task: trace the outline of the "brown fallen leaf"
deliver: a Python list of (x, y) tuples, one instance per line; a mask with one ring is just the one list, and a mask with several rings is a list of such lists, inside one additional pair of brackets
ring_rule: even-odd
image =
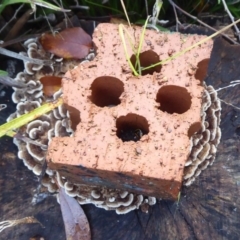
[(62, 78), (61, 77), (53, 76), (45, 76), (41, 78), (40, 79), (41, 84), (42, 82), (43, 88), (43, 92), (46, 96), (50, 97), (61, 88), (61, 82)]
[(90, 49), (93, 48), (93, 43), (91, 38), (82, 28), (78, 27), (73, 27), (75, 28), (68, 28), (58, 33), (54, 34), (55, 35), (46, 33), (41, 36), (39, 40), (40, 43), (44, 49), (45, 50), (54, 54), (60, 57), (67, 59), (71, 58), (72, 59), (81, 59), (87, 56), (89, 52)]
[(81, 207), (77, 201), (77, 200), (69, 196), (65, 193), (64, 189), (60, 187), (59, 190), (59, 199), (63, 218), (67, 240), (91, 240), (91, 234), (89, 224), (85, 214)]

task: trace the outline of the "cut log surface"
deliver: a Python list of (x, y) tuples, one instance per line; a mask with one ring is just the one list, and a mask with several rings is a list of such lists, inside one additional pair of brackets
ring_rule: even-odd
[[(212, 166), (202, 173), (191, 186), (183, 188), (179, 202), (173, 202), (162, 200), (149, 209), (149, 214), (137, 210), (124, 215), (118, 215), (114, 212), (102, 210), (90, 205), (83, 206), (89, 221), (93, 240), (114, 240), (118, 239), (125, 240), (151, 240), (162, 239), (166, 240), (217, 239), (235, 240), (240, 239), (240, 156), (240, 110), (222, 102), (222, 118), (221, 122), (222, 138), (218, 150), (216, 159)], [(47, 193), (42, 193), (43, 200), (35, 205), (31, 203), (38, 184), (37, 177), (23, 166), (22, 161), (18, 160), (16, 147), (12, 143), (12, 139), (2, 137), (0, 146), (1, 150), (0, 163), (0, 221), (18, 219), (29, 216), (34, 216), (43, 224), (44, 228), (37, 224), (25, 224), (6, 229), (0, 235), (0, 239), (25, 240), (37, 236), (50, 240), (65, 240), (65, 235), (60, 208), (55, 198)], [(230, 81), (238, 80), (240, 75), (240, 47), (230, 45), (219, 37), (215, 42), (205, 83), (213, 85), (215, 89), (229, 85)], [(219, 92), (219, 97), (226, 102), (239, 107), (240, 103), (239, 85), (234, 87), (225, 89)], [(4, 109), (0, 114), (6, 114)], [(4, 103), (2, 97), (0, 101)]]

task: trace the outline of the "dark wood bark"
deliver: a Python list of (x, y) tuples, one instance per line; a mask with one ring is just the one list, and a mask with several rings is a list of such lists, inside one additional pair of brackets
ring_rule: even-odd
[[(102, 210), (90, 205), (83, 206), (89, 221), (93, 240), (117, 239), (126, 240), (154, 240), (159, 239), (170, 240), (182, 239), (186, 240), (195, 239), (221, 239), (234, 240), (240, 239), (240, 153), (240, 111), (222, 102), (222, 120), (221, 124), (222, 138), (214, 164), (201, 174), (195, 182), (190, 187), (182, 189), (181, 197), (179, 202), (173, 202), (162, 200), (150, 209), (148, 215), (138, 210), (125, 215), (118, 215), (114, 212)], [(7, 229), (0, 234), (0, 239), (24, 240), (37, 235), (41, 236), (48, 240), (65, 239), (63, 224), (59, 205), (53, 196), (47, 197), (33, 207), (31, 203), (34, 193), (38, 185), (37, 177), (27, 170), (16, 156), (17, 152), (10, 138), (1, 138), (0, 177), (0, 220), (17, 219), (33, 215), (46, 227), (44, 228), (37, 224), (20, 225)], [(215, 42), (209, 66), (206, 82), (217, 88), (228, 85), (230, 81), (240, 79), (240, 46), (230, 46), (219, 37)], [(219, 92), (220, 99), (240, 107), (240, 85), (232, 88), (228, 88)]]

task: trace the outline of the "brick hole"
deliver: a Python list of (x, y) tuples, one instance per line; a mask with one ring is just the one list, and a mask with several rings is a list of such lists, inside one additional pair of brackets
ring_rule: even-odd
[(69, 112), (69, 114), (71, 122), (71, 128), (75, 131), (77, 127), (77, 126), (80, 122), (81, 121), (80, 116), (80, 111), (77, 109), (73, 107), (66, 104), (63, 105), (66, 107)]
[(103, 76), (95, 79), (91, 85), (91, 88), (92, 92), (90, 98), (91, 102), (100, 107), (113, 106), (115, 106), (121, 103), (120, 99), (119, 99), (124, 90), (124, 85), (122, 81), (117, 78), (109, 76)]
[(130, 113), (125, 116), (123, 116), (119, 117), (116, 121), (117, 133), (118, 138), (120, 138), (123, 142), (130, 141), (134, 141), (136, 142), (140, 140), (142, 136), (148, 134), (149, 132), (149, 126), (148, 122), (145, 117), (135, 114)]
[(190, 139), (193, 135), (201, 130), (201, 123), (200, 122), (196, 122), (194, 123), (189, 127), (188, 132), (188, 136)]
[[(159, 55), (155, 52), (151, 50), (150, 50), (143, 52), (139, 55), (141, 67), (147, 67), (149, 66), (157, 63), (161, 61), (160, 60)], [(158, 66), (142, 71), (142, 74), (143, 76), (148, 74), (152, 75), (155, 72), (160, 72), (161, 70), (161, 65), (158, 65)], [(135, 54), (131, 56), (130, 60), (134, 67), (135, 67), (136, 61), (136, 56)], [(138, 72), (138, 69), (135, 70)]]
[(160, 103), (160, 107), (159, 108), (160, 110), (168, 113), (171, 114), (175, 113), (182, 114), (189, 110), (191, 106), (191, 97), (189, 93), (186, 88), (178, 86), (172, 85), (168, 85), (160, 88), (157, 94), (156, 101), (156, 102)]
[(195, 74), (195, 78), (201, 81), (202, 82), (203, 82), (207, 75), (207, 73), (209, 62), (210, 59), (205, 59), (201, 61), (200, 61), (197, 66), (197, 69)]

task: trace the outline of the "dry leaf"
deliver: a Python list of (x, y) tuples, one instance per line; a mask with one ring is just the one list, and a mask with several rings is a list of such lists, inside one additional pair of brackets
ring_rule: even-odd
[(59, 188), (59, 199), (63, 218), (67, 240), (91, 240), (91, 234), (89, 224), (85, 214), (82, 209), (77, 200), (71, 197), (66, 194), (63, 188)]
[(42, 83), (43, 87), (43, 93), (48, 97), (50, 97), (61, 88), (61, 82), (62, 78), (55, 76), (45, 76), (41, 78), (40, 81)]
[(70, 28), (66, 29), (61, 32), (54, 34), (55, 35), (46, 33), (41, 36), (39, 40), (41, 44), (44, 49), (45, 50), (54, 54), (60, 57), (67, 59), (71, 58), (76, 59), (81, 59), (87, 56), (89, 52), (90, 49), (93, 48), (93, 43), (91, 38), (82, 28), (78, 27), (73, 27), (75, 28)]

